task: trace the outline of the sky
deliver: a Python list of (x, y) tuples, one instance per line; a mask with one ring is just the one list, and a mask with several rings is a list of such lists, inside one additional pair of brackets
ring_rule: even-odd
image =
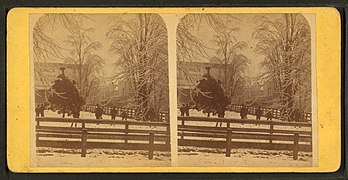
[[(258, 64), (263, 60), (264, 56), (259, 54), (254, 51), (257, 42), (252, 36), (253, 31), (254, 31), (258, 24), (257, 21), (257, 17), (263, 16), (259, 14), (232, 14), (236, 18), (240, 21), (233, 21), (233, 26), (239, 28), (239, 30), (235, 31), (234, 35), (238, 41), (245, 41), (248, 45), (247, 47), (240, 51), (240, 53), (246, 56), (249, 60), (250, 64), (249, 71), (248, 71), (250, 76), (255, 76), (258, 74), (259, 70)], [(217, 33), (204, 21), (198, 27), (193, 28), (196, 30), (190, 30), (194, 35), (209, 47), (213, 49), (218, 49), (211, 42), (214, 38), (213, 36)], [(207, 53), (210, 57), (216, 56), (215, 50), (208, 50)], [(196, 60), (201, 61), (208, 62), (208, 60), (202, 60)], [(190, 16), (189, 14), (185, 16)], [(197, 29), (194, 28), (199, 28)]]
[[(123, 19), (127, 19), (127, 17), (123, 15), (97, 14), (90, 14), (87, 18), (83, 18), (80, 22), (84, 28), (94, 28), (88, 35), (92, 41), (98, 41), (102, 44), (101, 48), (94, 52), (102, 58), (103, 58), (105, 63), (103, 71), (105, 76), (112, 76), (114, 68), (114, 64), (118, 58), (108, 51), (111, 44), (111, 42), (106, 38), (106, 34), (112, 23), (111, 17), (115, 16)], [(64, 42), (68, 39), (69, 32), (61, 24), (57, 23), (53, 28), (46, 28), (46, 33), (60, 44), (65, 48), (69, 49), (68, 45)], [(64, 62), (64, 60), (58, 59), (51, 59), (54, 61)], [(64, 52), (64, 56), (69, 56), (68, 50)]]

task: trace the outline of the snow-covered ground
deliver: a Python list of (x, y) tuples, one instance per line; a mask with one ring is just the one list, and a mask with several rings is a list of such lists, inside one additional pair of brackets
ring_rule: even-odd
[[(80, 118), (85, 119), (94, 119), (96, 118), (94, 113), (82, 111), (80, 113)], [(45, 110), (45, 117), (62, 117), (62, 115), (57, 113), (58, 112), (54, 112), (50, 110)], [(102, 118), (105, 119), (111, 119), (110, 115), (107, 115), (103, 114)], [(116, 120), (121, 120), (121, 118), (120, 117), (116, 117)], [(72, 116), (67, 116), (67, 115), (64, 117), (68, 118), (72, 118)]]
[[(308, 167), (312, 166), (312, 154), (300, 152), (298, 160), (292, 160), (292, 151), (276, 151), (268, 150), (246, 149), (231, 149), (231, 157), (225, 157), (225, 149), (185, 147), (179, 147), (178, 165), (182, 167), (235, 167)], [(84, 158), (80, 156), (80, 151), (73, 149), (49, 148), (37, 148), (36, 162), (39, 167), (112, 167), (166, 167), (170, 166), (170, 152), (155, 152), (152, 160), (148, 159), (146, 151), (123, 150), (109, 149), (95, 149), (87, 150), (87, 156)]]
[(206, 148), (184, 147), (179, 147), (178, 162), (178, 166), (191, 167), (214, 167), (218, 166), (229, 167), (308, 167), (312, 166), (312, 153), (308, 153), (300, 152), (299, 155), (298, 160), (293, 160), (291, 151), (259, 150), (261, 149), (231, 149), (231, 157), (225, 157), (225, 149)]
[[(194, 109), (190, 109), (189, 113), (191, 117), (192, 116), (200, 116), (207, 117), (207, 114), (203, 113), (202, 111), (198, 111)], [(225, 118), (240, 118), (240, 117), (239, 113), (231, 111), (225, 111)], [(255, 116), (251, 115), (247, 115), (248, 119), (255, 119)], [(214, 115), (210, 114), (210, 117), (218, 117), (216, 116), (212, 116)], [(178, 108), (178, 113), (180, 116), (180, 111)], [(261, 117), (261, 119), (265, 119), (267, 118)]]
[(39, 147), (36, 154), (36, 162), (37, 166), (42, 167), (163, 167), (170, 166), (170, 152), (154, 152), (154, 156), (152, 160), (148, 160), (148, 152), (141, 150), (128, 150), (106, 149), (88, 149), (86, 157), (81, 157), (80, 150), (76, 149), (71, 149)]

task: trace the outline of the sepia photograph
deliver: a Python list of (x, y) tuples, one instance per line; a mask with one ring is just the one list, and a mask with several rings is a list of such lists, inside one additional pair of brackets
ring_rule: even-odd
[(16, 173), (260, 173), (285, 173), (334, 172), (342, 166), (341, 75), (341, 15), (335, 8), (261, 8), (178, 8), (151, 7), (145, 8), (82, 8), (15, 8), (8, 12), (7, 20), (6, 69), (7, 90), (6, 139), (6, 159), (9, 171)]
[(314, 61), (313, 46), (314, 40), (312, 31), (315, 27), (315, 16), (311, 14), (287, 13), (261, 14), (218, 14), (210, 13), (200, 14), (186, 14), (180, 21), (177, 28), (177, 98), (178, 128), (178, 165), (185, 167), (215, 166), (234, 167), (313, 167), (318, 154), (313, 152), (317, 130), (312, 128), (316, 121), (312, 115), (316, 106), (312, 101), (316, 96), (313, 92), (312, 83), (315, 78), (312, 69)]
[(34, 81), (31, 91), (31, 142), (31, 162), (33, 167), (152, 167), (150, 166), (163, 167), (170, 166), (171, 157), (170, 150), (170, 142), (168, 72), (168, 60), (167, 31), (165, 23), (158, 14), (120, 14), (107, 14), (50, 13), (46, 14), (29, 14), (31, 36), (30, 47), (30, 58), (32, 74)]
[(342, 57), (342, 15), (335, 8), (299, 7), (286, 8), (206, 7), (136, 7), (128, 8), (114, 7), (46, 8), (14, 8), (7, 12), (6, 41), (6, 158), (7, 168), (12, 174), (35, 173), (114, 173), (118, 176), (122, 173), (183, 173), (226, 174), (235, 173), (325, 173), (338, 171), (342, 164), (342, 87), (341, 83)]
[[(313, 150), (315, 142), (316, 130), (312, 128), (315, 121), (312, 116), (313, 110), (312, 70), (313, 64), (312, 44), (313, 40), (310, 21), (314, 21), (314, 16), (310, 14), (213, 14), (187, 14), (178, 19), (176, 34), (167, 34), (167, 20), (162, 19), (161, 14), (61, 14), (31, 14), (30, 21), (32, 29), (31, 50), (32, 73), (34, 77), (34, 84), (32, 92), (31, 164), (38, 167), (100, 167), (161, 167), (172, 166), (170, 149), (177, 149), (177, 166), (182, 167), (311, 167), (315, 165), (316, 155)], [(170, 137), (169, 92), (169, 67), (168, 53), (168, 37), (176, 37), (176, 72), (177, 105), (173, 106), (177, 108), (177, 137)], [(179, 144), (171, 144), (171, 138), (176, 138)]]

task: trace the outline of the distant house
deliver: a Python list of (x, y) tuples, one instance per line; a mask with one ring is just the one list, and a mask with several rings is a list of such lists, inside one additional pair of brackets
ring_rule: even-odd
[[(245, 99), (248, 99), (247, 104), (254, 106), (260, 106), (267, 107), (274, 106), (276, 101), (275, 101), (280, 95), (279, 84), (273, 81), (256, 81), (251, 87), (249, 96)], [(306, 93), (302, 92), (303, 93), (299, 93), (294, 96), (294, 107), (306, 111), (311, 111), (311, 102), (310, 93)]]
[(123, 81), (114, 81), (116, 80), (109, 82), (103, 87), (101, 87), (100, 92), (97, 96), (98, 96), (97, 99), (99, 99), (101, 104), (107, 106), (114, 106), (121, 107), (127, 105), (127, 104), (129, 100), (131, 96), (132, 98), (134, 92), (131, 88), (129, 82)]
[(65, 68), (65, 75), (70, 78), (74, 77), (75, 72), (74, 69), (74, 65), (72, 64), (61, 63), (43, 62), (34, 62), (34, 79), (35, 99), (35, 104), (41, 104), (45, 102), (46, 102), (46, 92), (57, 78), (57, 76), (62, 73), (61, 72), (60, 68), (63, 67)]
[(244, 103), (253, 106), (261, 106), (266, 107), (272, 105), (272, 100), (276, 95), (276, 89), (274, 82), (270, 81), (258, 81), (251, 83), (251, 84), (248, 90), (247, 89), (248, 93), (247, 97), (245, 97), (243, 102), (239, 102), (238, 104)]
[(203, 75), (207, 72), (205, 68), (210, 66), (210, 74), (215, 78), (220, 78), (223, 71), (222, 67), (224, 67), (220, 64), (215, 63), (197, 62), (180, 62), (180, 60), (177, 64), (178, 71), (177, 76), (177, 85), (178, 91), (177, 89), (178, 97), (178, 105), (182, 105), (181, 104), (190, 102), (192, 98), (192, 90), (197, 84), (199, 80), (203, 78)]

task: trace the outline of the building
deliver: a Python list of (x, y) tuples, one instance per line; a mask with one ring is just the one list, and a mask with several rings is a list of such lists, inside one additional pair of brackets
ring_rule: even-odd
[(202, 80), (202, 76), (207, 73), (206, 67), (210, 67), (210, 74), (214, 77), (218, 78), (221, 76), (222, 70), (222, 65), (214, 63), (196, 62), (177, 62), (178, 69), (177, 78), (177, 84), (179, 89), (186, 89), (190, 88), (190, 89), (194, 88), (197, 83), (201, 78)]
[[(132, 97), (134, 92), (131, 88), (129, 82), (123, 81), (117, 82), (119, 81), (112, 81), (107, 83), (104, 87), (101, 87), (101, 89), (97, 99), (100, 100), (100, 104), (102, 105), (109, 106), (113, 106), (122, 107), (128, 104), (130, 97)], [(93, 101), (94, 104), (99, 103), (98, 101)]]
[(239, 104), (247, 104), (253, 106), (258, 106), (267, 107), (272, 105), (272, 101), (276, 94), (275, 87), (274, 83), (270, 81), (265, 82), (261, 81), (258, 81), (254, 82), (249, 82), (248, 84), (248, 88), (245, 89), (243, 94), (241, 91), (236, 94), (241, 94), (242, 96), (243, 97), (238, 96), (234, 102), (234, 103)]
[(51, 86), (61, 72), (60, 68), (62, 67), (66, 68), (64, 72), (66, 76), (70, 78), (75, 76), (74, 64), (59, 63), (43, 62), (34, 62), (34, 79), (35, 99), (35, 104), (37, 105), (46, 102), (46, 92)]

